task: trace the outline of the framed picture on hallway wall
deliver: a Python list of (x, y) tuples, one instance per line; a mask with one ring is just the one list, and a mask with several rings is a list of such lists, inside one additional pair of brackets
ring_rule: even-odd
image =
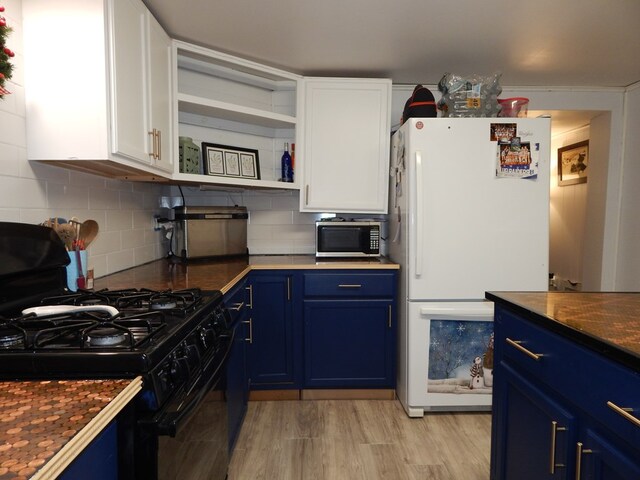
[(564, 186), (578, 184), (587, 182), (588, 175), (589, 155), (589, 141), (587, 140), (566, 146), (558, 149), (558, 186)]

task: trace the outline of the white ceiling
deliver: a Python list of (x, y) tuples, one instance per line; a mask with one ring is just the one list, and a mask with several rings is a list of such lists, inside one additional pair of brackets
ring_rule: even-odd
[[(388, 77), (396, 84), (417, 84), (436, 85), (446, 71), (463, 75), (502, 73), (501, 86), (545, 86), (624, 87), (640, 81), (640, 0), (426, 0), (143, 0), (170, 36), (304, 75), (333, 76)], [(589, 112), (575, 113), (573, 118), (560, 112), (553, 112), (554, 133), (563, 124), (565, 130), (589, 123)]]
[(623, 87), (640, 81), (640, 0), (634, 0), (239, 0), (143, 0), (171, 36), (305, 75), (376, 76), (390, 77), (397, 84), (437, 84), (445, 71), (463, 75), (502, 72), (502, 86), (590, 86)]

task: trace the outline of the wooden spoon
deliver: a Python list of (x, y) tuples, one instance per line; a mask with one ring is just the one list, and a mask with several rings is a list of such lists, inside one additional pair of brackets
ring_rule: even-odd
[(79, 240), (84, 240), (84, 247), (88, 248), (89, 244), (95, 239), (99, 231), (99, 227), (98, 223), (94, 220), (86, 220), (80, 225)]

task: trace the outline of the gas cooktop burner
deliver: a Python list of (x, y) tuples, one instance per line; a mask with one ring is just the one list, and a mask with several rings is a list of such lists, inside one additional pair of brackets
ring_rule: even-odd
[(96, 292), (83, 290), (73, 293), (44, 298), (41, 302), (42, 305), (73, 305), (80, 306), (103, 305), (113, 306), (121, 311), (136, 311), (140, 312), (153, 311), (162, 311), (175, 315), (184, 316), (193, 311), (201, 301), (203, 294), (199, 289), (190, 289), (171, 291), (158, 291), (143, 289), (133, 289), (111, 290), (104, 289)]
[(130, 335), (127, 331), (120, 330), (114, 325), (110, 326), (99, 326), (85, 334), (87, 345), (99, 347), (111, 347), (125, 344), (129, 341)]
[(0, 348), (23, 348), (25, 341), (25, 333), (18, 328), (9, 325), (7, 326), (0, 327)]

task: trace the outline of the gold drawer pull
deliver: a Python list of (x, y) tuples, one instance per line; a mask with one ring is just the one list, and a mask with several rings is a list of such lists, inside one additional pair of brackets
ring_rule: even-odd
[(576, 446), (576, 461), (575, 480), (581, 480), (581, 463), (583, 454), (590, 454), (594, 452), (590, 449), (583, 449), (583, 444), (579, 441)]
[(245, 341), (251, 344), (253, 343), (253, 339), (252, 322), (252, 318), (251, 319), (250, 317), (248, 321), (244, 321), (241, 323), (248, 324), (249, 324), (249, 338), (245, 338)]
[(248, 308), (252, 308), (253, 300), (253, 292), (252, 285), (249, 285), (244, 288), (249, 291), (249, 303), (247, 306)]
[(341, 288), (360, 288), (363, 286), (360, 284), (339, 284), (338, 287)]
[(522, 342), (518, 340), (513, 340), (507, 337), (506, 342), (510, 345), (514, 347), (536, 361), (540, 360), (541, 357), (543, 357), (543, 354), (537, 354), (532, 352), (521, 345)]
[(567, 465), (561, 464), (556, 464), (556, 457), (555, 459), (556, 451), (556, 436), (558, 431), (567, 431), (566, 427), (558, 426), (556, 421), (552, 421), (551, 435), (550, 456), (550, 474), (554, 474), (556, 468), (563, 468)]
[(640, 420), (629, 412), (635, 411), (631, 408), (622, 408), (616, 405), (612, 401), (607, 401), (607, 406), (608, 406), (617, 413), (635, 425), (640, 427)]

